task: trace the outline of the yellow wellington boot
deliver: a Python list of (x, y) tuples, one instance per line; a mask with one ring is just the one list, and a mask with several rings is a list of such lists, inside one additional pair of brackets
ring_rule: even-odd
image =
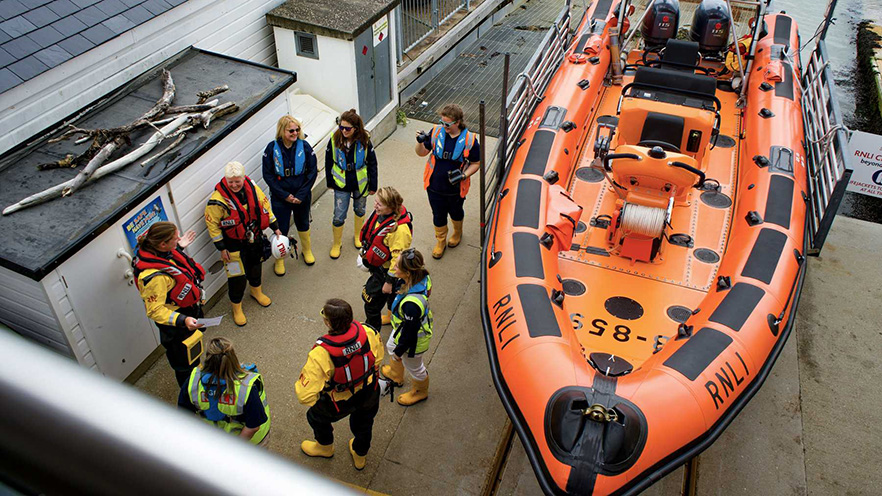
[(274, 261), (274, 273), (278, 276), (284, 276), (286, 272), (285, 265), (285, 259), (281, 258)]
[(433, 258), (437, 259), (441, 259), (447, 246), (447, 241), (446, 239), (448, 231), (448, 227), (446, 225), (442, 227), (435, 227), (436, 244), (432, 250), (432, 254)]
[(250, 291), (251, 296), (263, 307), (268, 307), (272, 303), (271, 299), (262, 292), (262, 286), (258, 286), (256, 287), (252, 287)]
[(402, 361), (393, 359), (390, 358), (389, 364), (381, 366), (381, 375), (395, 383), (399, 387), (403, 386), (404, 380), (404, 367)]
[(381, 321), (382, 325), (387, 325), (391, 324), (391, 311), (387, 311), (383, 313), (381, 317)]
[(360, 233), (362, 229), (365, 220), (365, 216), (358, 217), (360, 216), (354, 216), (354, 244), (355, 248), (360, 249), (362, 248), (362, 244), (360, 240)]
[(357, 470), (361, 470), (365, 467), (366, 463), (366, 456), (360, 456), (354, 451), (353, 447), (354, 437), (349, 442), (349, 450), (351, 454), (353, 461), (354, 466)]
[(304, 440), (301, 444), (301, 450), (310, 457), (322, 457), (329, 458), (333, 456), (334, 452), (334, 444), (326, 445), (322, 445), (313, 440)]
[(315, 258), (311, 250), (311, 244), (310, 231), (309, 230), (305, 231), (298, 231), (299, 236), (301, 243), (301, 251), (304, 261), (309, 267), (315, 263)]
[(337, 259), (341, 256), (342, 238), (343, 230), (344, 226), (332, 226), (333, 232), (333, 243), (330, 252), (330, 257), (333, 259)]
[(241, 327), (247, 324), (247, 320), (243, 311), (242, 310), (242, 302), (238, 303), (232, 303), (232, 313), (233, 319), (236, 325)]
[(414, 380), (412, 386), (411, 390), (403, 394), (398, 397), (398, 403), (404, 406), (410, 406), (426, 399), (428, 395), (429, 379), (428, 374), (423, 381), (418, 381)]
[(456, 221), (452, 221), (453, 227), (453, 232), (448, 241), (447, 246), (451, 248), (458, 246), (460, 244), (463, 232), (462, 230), (463, 226), (463, 221)]

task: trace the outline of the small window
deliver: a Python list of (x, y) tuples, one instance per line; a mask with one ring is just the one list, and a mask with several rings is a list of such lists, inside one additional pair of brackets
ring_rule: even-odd
[(295, 32), (296, 44), (296, 52), (298, 56), (307, 57), (317, 59), (319, 58), (318, 54), (317, 39), (315, 35), (306, 33)]

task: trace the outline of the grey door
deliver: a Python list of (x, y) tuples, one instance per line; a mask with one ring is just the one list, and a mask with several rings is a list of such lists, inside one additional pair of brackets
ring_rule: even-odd
[(388, 33), (389, 31), (388, 26), (383, 37), (377, 45), (373, 49), (374, 71), (375, 98), (376, 112), (378, 112), (392, 100), (391, 75), (391, 54), (390, 43)]
[(359, 109), (359, 114), (366, 123), (370, 119), (377, 114), (377, 105), (375, 95), (376, 91), (374, 78), (374, 54), (372, 38), (372, 29), (369, 27), (368, 29), (357, 36), (354, 45), (356, 64), (356, 71)]

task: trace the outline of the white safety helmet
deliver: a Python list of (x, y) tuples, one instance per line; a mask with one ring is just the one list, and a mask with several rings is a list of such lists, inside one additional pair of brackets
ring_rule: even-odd
[(275, 259), (282, 259), (290, 254), (290, 242), (288, 236), (280, 236), (276, 234), (273, 234), (270, 239), (272, 254)]

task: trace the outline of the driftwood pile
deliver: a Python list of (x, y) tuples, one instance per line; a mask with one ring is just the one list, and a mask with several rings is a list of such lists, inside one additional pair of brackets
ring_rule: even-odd
[[(69, 155), (62, 160), (37, 166), (42, 170), (66, 167), (74, 168), (84, 164), (83, 168), (74, 178), (26, 198), (4, 209), (1, 215), (7, 215), (31, 206), (59, 197), (69, 196), (85, 185), (89, 184), (138, 160), (149, 153), (164, 139), (174, 138), (173, 142), (163, 150), (141, 162), (141, 167), (148, 166), (148, 170), (157, 159), (177, 146), (185, 139), (187, 132), (200, 125), (207, 129), (213, 119), (240, 110), (235, 103), (229, 102), (219, 105), (217, 99), (208, 101), (214, 96), (229, 90), (227, 85), (197, 93), (197, 104), (172, 107), (175, 96), (175, 86), (169, 71), (163, 69), (161, 77), (163, 95), (150, 110), (128, 125), (116, 128), (91, 130), (78, 128), (72, 125), (63, 134), (48, 141), (59, 142), (78, 135), (77, 144), (92, 140), (90, 147), (80, 155)], [(130, 145), (131, 141), (128, 135), (133, 131), (148, 126), (156, 130), (144, 143), (123, 156), (105, 164), (112, 154)]]

